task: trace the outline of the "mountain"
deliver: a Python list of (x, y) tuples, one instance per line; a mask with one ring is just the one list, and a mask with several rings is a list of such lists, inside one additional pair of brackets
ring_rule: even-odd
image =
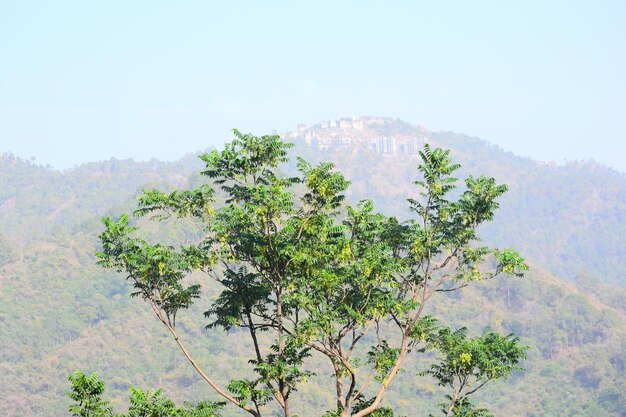
[(450, 149), (452, 157), (463, 165), (458, 176), (466, 176), (470, 174), (491, 176), (508, 185), (510, 189), (501, 200), (501, 207), (494, 221), (481, 231), (487, 242), (500, 246), (514, 246), (526, 255), (562, 277), (571, 280), (584, 271), (603, 281), (624, 285), (626, 281), (626, 264), (622, 261), (626, 255), (626, 245), (623, 238), (626, 234), (626, 175), (592, 162), (576, 162), (561, 166), (543, 163), (517, 156), (479, 139), (449, 132), (435, 132), (397, 120), (385, 118), (362, 118), (356, 122), (348, 120), (321, 123), (286, 135), (298, 145), (296, 152), (311, 160), (330, 160), (353, 181), (352, 193), (355, 199), (366, 198), (373, 199), (381, 210), (400, 216), (408, 216), (406, 198), (415, 194), (416, 190), (412, 183), (416, 177), (416, 158), (421, 144), (425, 143)]
[[(486, 390), (480, 399), (499, 416), (577, 415), (582, 416), (625, 416), (626, 400), (622, 377), (626, 369), (626, 334), (623, 244), (626, 185), (625, 176), (591, 162), (560, 166), (546, 165), (515, 156), (478, 139), (445, 132), (434, 132), (393, 119), (366, 118), (357, 120), (329, 121), (284, 135), (295, 143), (294, 153), (311, 160), (332, 160), (352, 181), (349, 199), (373, 198), (379, 210), (402, 217), (408, 216), (406, 197), (415, 196), (416, 151), (422, 143), (451, 148), (453, 157), (463, 164), (463, 173), (490, 175), (511, 186), (493, 222), (480, 231), (488, 243), (519, 248), (531, 264), (531, 272), (523, 279), (498, 279), (448, 296), (431, 305), (431, 312), (442, 316), (449, 324), (467, 324), (473, 332), (488, 326), (500, 331), (517, 333), (531, 349), (525, 371)], [(133, 211), (136, 196), (143, 187), (182, 188), (204, 181), (197, 173), (202, 166), (193, 153), (179, 162), (140, 162), (114, 160), (83, 165), (73, 170), (56, 171), (7, 155), (0, 157), (0, 409), (7, 416), (60, 416), (67, 415), (67, 375), (77, 368), (101, 373), (117, 408), (126, 402), (128, 386), (161, 387), (174, 399), (216, 399), (209, 389), (196, 376), (145, 305), (129, 297), (130, 289), (121, 276), (99, 269), (95, 264), (101, 215)], [(205, 330), (201, 312), (208, 307), (200, 304), (179, 317), (179, 326), (201, 363), (223, 381), (232, 372), (243, 374), (250, 352), (244, 336)], [(432, 380), (406, 372), (394, 385), (389, 398), (407, 417), (433, 413), (439, 398)], [(319, 386), (325, 382), (326, 370), (322, 367), (308, 385), (297, 413), (311, 417), (331, 407)], [(204, 292), (215, 295), (216, 288), (204, 280)], [(150, 230), (170, 239), (175, 237), (153, 226)]]

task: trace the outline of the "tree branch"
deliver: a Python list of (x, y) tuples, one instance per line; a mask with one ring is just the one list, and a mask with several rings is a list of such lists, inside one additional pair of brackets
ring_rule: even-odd
[(163, 317), (162, 313), (158, 307), (151, 301), (151, 307), (161, 322), (165, 325), (172, 335), (184, 355), (196, 371), (211, 387), (218, 394), (233, 404), (256, 417), (261, 417), (257, 410), (245, 405), (241, 404), (213, 381), (200, 367), (179, 338), (175, 330), (167, 319)]

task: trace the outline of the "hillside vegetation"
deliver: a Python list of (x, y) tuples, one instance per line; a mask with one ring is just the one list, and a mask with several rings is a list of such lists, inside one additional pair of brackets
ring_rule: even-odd
[[(308, 159), (331, 161), (354, 182), (350, 190), (354, 199), (372, 198), (382, 210), (401, 216), (408, 215), (405, 198), (416, 191), (412, 183), (416, 176), (416, 155), (407, 154), (402, 142), (414, 138), (421, 142), (453, 150), (451, 156), (462, 165), (459, 178), (470, 174), (491, 176), (508, 185), (510, 190), (501, 198), (501, 206), (495, 219), (482, 230), (485, 240), (494, 245), (516, 247), (529, 258), (543, 265), (565, 279), (572, 280), (584, 270), (602, 281), (623, 285), (626, 281), (626, 265), (622, 260), (626, 254), (626, 245), (623, 238), (626, 234), (626, 175), (593, 162), (574, 162), (559, 166), (553, 163), (541, 163), (515, 155), (479, 139), (449, 132), (433, 132), (398, 120), (382, 119), (377, 124), (366, 125), (361, 129), (320, 129), (318, 125), (293, 135), (298, 147), (294, 152)], [(382, 153), (375, 145), (376, 138), (395, 138), (396, 150), (394, 154)], [(332, 145), (316, 148), (316, 141), (321, 142), (326, 137), (351, 138), (350, 144)], [(307, 135), (316, 137), (309, 146), (305, 143)]]
[[(494, 221), (480, 232), (490, 244), (518, 247), (532, 266), (525, 279), (502, 279), (456, 293), (431, 306), (451, 324), (471, 324), (470, 331), (479, 331), (486, 327), (518, 334), (530, 348), (526, 371), (483, 392), (481, 399), (499, 416), (625, 416), (626, 403), (623, 375), (626, 370), (625, 294), (624, 289), (624, 214), (626, 210), (626, 176), (589, 162), (553, 167), (515, 156), (475, 139), (449, 133), (434, 133), (397, 121), (388, 121), (375, 127), (341, 133), (364, 139), (349, 146), (317, 149), (294, 133), (295, 152), (310, 160), (332, 160), (353, 182), (349, 199), (374, 198), (378, 210), (404, 217), (408, 215), (406, 197), (415, 194), (416, 160), (410, 155), (382, 156), (366, 140), (377, 135), (425, 137), (430, 144), (451, 148), (453, 157), (463, 164), (464, 173), (491, 175), (510, 186)], [(7, 416), (64, 416), (69, 402), (62, 393), (68, 388), (67, 375), (77, 368), (101, 373), (118, 409), (128, 400), (128, 386), (163, 387), (167, 395), (177, 400), (216, 399), (181, 357), (175, 345), (144, 305), (128, 298), (130, 290), (121, 277), (95, 267), (100, 215), (132, 211), (141, 187), (182, 188), (205, 181), (196, 174), (201, 165), (192, 155), (176, 163), (116, 161), (88, 164), (61, 173), (5, 154), (0, 161), (0, 410)], [(196, 319), (207, 306), (179, 314), (179, 325), (200, 361), (223, 383), (232, 367), (242, 373), (250, 351), (242, 335), (204, 330), (205, 323)], [(407, 416), (422, 416), (434, 411), (439, 395), (432, 379), (405, 373), (393, 384), (389, 399)], [(306, 401), (295, 409), (302, 416), (314, 416), (331, 407), (317, 386), (326, 383), (330, 371), (322, 368), (306, 387)], [(209, 282), (203, 281), (203, 291), (215, 293)], [(159, 236), (176, 240), (185, 239), (184, 228), (179, 236)], [(152, 226), (155, 235), (163, 232)]]

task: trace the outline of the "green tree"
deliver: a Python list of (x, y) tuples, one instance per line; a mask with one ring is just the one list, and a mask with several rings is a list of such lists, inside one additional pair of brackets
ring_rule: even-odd
[[(132, 295), (143, 298), (166, 327), (195, 370), (224, 400), (256, 417), (261, 417), (277, 406), (285, 417), (293, 416), (293, 400), (297, 391), (313, 374), (308, 357), (326, 358), (333, 371), (335, 407), (327, 416), (391, 415), (393, 410), (381, 404), (387, 390), (400, 371), (407, 355), (438, 348), (442, 359), (441, 371), (432, 371), (439, 383), (452, 389), (447, 415), (464, 415), (461, 409), (472, 409), (467, 397), (489, 380), (507, 376), (522, 358), (524, 350), (513, 336), (496, 336), (491, 332), (470, 341), (449, 342), (450, 335), (465, 335), (464, 330), (448, 330), (424, 312), (429, 300), (439, 292), (456, 291), (472, 283), (503, 274), (521, 276), (528, 267), (514, 249), (498, 250), (479, 245), (476, 228), (492, 218), (498, 206), (496, 199), (508, 189), (488, 177), (467, 177), (464, 190), (453, 200), (457, 180), (451, 174), (460, 167), (452, 162), (448, 151), (425, 147), (421, 153), (419, 197), (408, 201), (416, 218), (404, 221), (375, 212), (372, 201), (362, 201), (353, 207), (345, 203), (343, 193), (350, 183), (327, 162), (313, 166), (298, 158), (298, 176), (281, 175), (280, 166), (288, 162), (287, 152), (290, 146), (275, 135), (258, 137), (235, 131), (235, 138), (222, 152), (214, 151), (200, 157), (207, 166), (202, 173), (213, 181), (194, 189), (165, 193), (159, 190), (146, 190), (140, 200), (136, 216), (150, 215), (153, 220), (184, 219), (198, 228), (198, 242), (176, 246), (149, 243), (137, 237), (127, 215), (104, 219), (106, 229), (101, 235), (100, 265), (124, 273), (137, 290)], [(185, 277), (193, 271), (203, 271), (222, 285), (222, 291), (205, 314), (209, 328), (241, 329), (248, 333), (252, 345), (250, 378), (234, 380), (222, 387), (196, 361), (177, 332), (175, 319), (179, 311), (190, 307), (201, 294), (200, 284), (189, 284)], [(465, 382), (459, 386), (448, 381), (451, 372), (464, 375)], [(448, 361), (462, 360), (462, 368), (449, 368)], [(484, 357), (498, 351), (498, 364)]]
[(102, 398), (105, 388), (104, 382), (99, 378), (97, 374), (87, 375), (79, 369), (73, 374), (68, 377), (71, 383), (71, 391), (65, 393), (75, 402), (68, 408), (74, 417), (112, 417), (113, 413), (112, 409), (107, 401)]
[(207, 402), (202, 402), (194, 406), (185, 402), (186, 407), (182, 408), (176, 406), (174, 402), (168, 398), (163, 396), (161, 389), (145, 391), (139, 388), (130, 387), (131, 394), (129, 410), (127, 414), (119, 417), (219, 417), (218, 411), (223, 407), (223, 403), (219, 402), (215, 403)]
[(171, 400), (163, 395), (160, 389), (154, 391), (150, 390), (145, 391), (140, 388), (130, 387), (131, 396), (128, 414), (115, 414), (108, 401), (103, 399), (105, 388), (104, 381), (100, 379), (96, 373), (89, 375), (78, 369), (74, 374), (68, 377), (71, 382), (71, 390), (65, 394), (74, 401), (69, 410), (73, 416), (80, 417), (219, 417), (218, 411), (223, 407), (224, 403), (220, 402), (201, 402), (195, 406), (186, 402), (184, 408), (179, 407)]
[(486, 409), (479, 409), (469, 402), (468, 397), (489, 382), (504, 377), (508, 377), (512, 371), (521, 369), (517, 364), (525, 355), (525, 347), (519, 345), (517, 337), (511, 335), (502, 336), (490, 330), (485, 331), (481, 336), (467, 340), (466, 330), (462, 329), (452, 332), (448, 328), (438, 329), (438, 334), (429, 336), (432, 342), (444, 355), (438, 363), (433, 364), (426, 373), (435, 377), (440, 385), (449, 388), (452, 394), (446, 396), (447, 402), (441, 404), (443, 413), (447, 416), (458, 416), (468, 417), (491, 416)]

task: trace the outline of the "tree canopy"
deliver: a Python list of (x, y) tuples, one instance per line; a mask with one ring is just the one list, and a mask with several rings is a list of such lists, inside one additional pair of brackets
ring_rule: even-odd
[[(145, 191), (134, 214), (155, 220), (182, 219), (197, 229), (196, 241), (175, 245), (149, 242), (139, 237), (129, 215), (105, 219), (99, 265), (124, 273), (136, 289), (132, 295), (144, 299), (171, 334), (191, 365), (225, 402), (257, 417), (279, 410), (286, 417), (293, 416), (298, 389), (314, 375), (314, 364), (324, 360), (332, 370), (335, 405), (324, 416), (389, 416), (394, 411), (382, 402), (386, 392), (403, 367), (406, 357), (432, 351), (439, 352), (430, 368), (418, 371), (450, 390), (440, 407), (444, 416), (481, 416), (489, 412), (473, 406), (469, 397), (489, 381), (508, 377), (526, 355), (516, 336), (488, 331), (470, 338), (465, 329), (448, 329), (427, 313), (427, 306), (438, 293), (456, 291), (468, 285), (503, 274), (521, 277), (528, 266), (514, 249), (496, 249), (481, 245), (475, 229), (492, 218), (498, 207), (497, 199), (508, 189), (491, 178), (469, 176), (460, 191), (453, 175), (460, 166), (452, 161), (448, 151), (423, 147), (418, 168), (417, 195), (408, 200), (414, 218), (402, 220), (376, 212), (372, 200), (349, 205), (343, 196), (350, 182), (328, 162), (314, 166), (298, 158), (296, 176), (283, 174), (290, 146), (275, 135), (256, 136), (235, 131), (235, 139), (222, 150), (201, 155), (209, 181), (198, 188), (167, 193), (156, 189)], [(221, 285), (221, 291), (206, 310), (207, 327), (248, 333), (252, 345), (248, 378), (234, 379), (222, 387), (195, 359), (176, 330), (176, 316), (201, 297), (201, 284), (189, 282), (189, 273), (201, 271)]]

